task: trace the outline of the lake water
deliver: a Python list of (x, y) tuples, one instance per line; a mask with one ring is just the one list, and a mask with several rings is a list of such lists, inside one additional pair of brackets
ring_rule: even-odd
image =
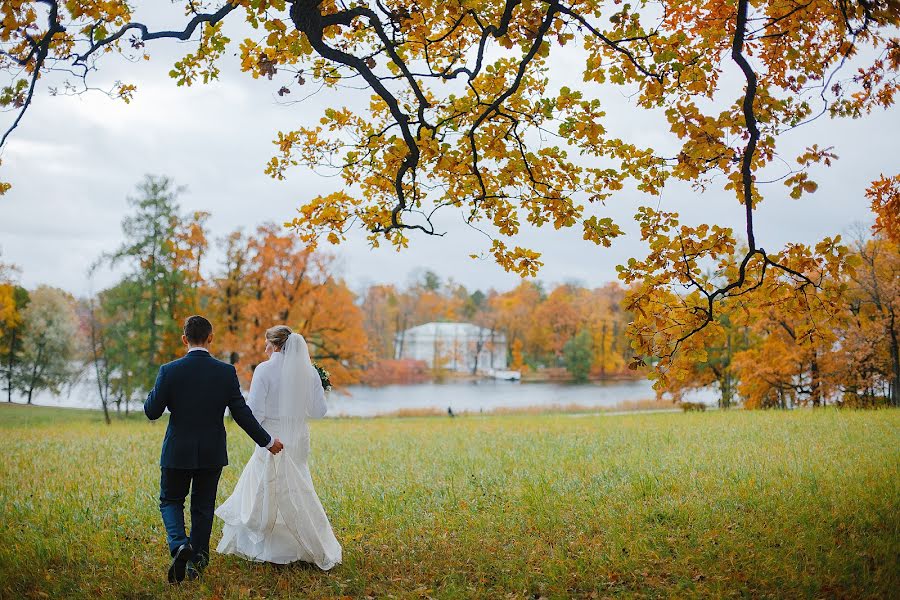
[[(584, 384), (530, 383), (485, 380), (472, 382), (455, 382), (439, 384), (392, 385), (376, 388), (353, 385), (342, 393), (331, 392), (328, 399), (329, 416), (355, 416), (366, 417), (393, 413), (402, 410), (421, 410), (434, 409), (445, 411), (449, 406), (455, 413), (488, 411), (499, 409), (577, 405), (587, 407), (615, 407), (620, 404), (654, 398), (651, 382), (647, 380)], [(96, 388), (83, 383), (62, 395), (38, 394), (33, 403), (40, 405), (91, 408), (99, 408)], [(714, 390), (703, 390), (692, 395), (688, 400), (715, 405), (716, 397)]]

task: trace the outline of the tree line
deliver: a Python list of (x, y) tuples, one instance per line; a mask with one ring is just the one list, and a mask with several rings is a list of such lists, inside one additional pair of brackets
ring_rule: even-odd
[(90, 381), (104, 410), (125, 411), (151, 387), (157, 366), (180, 355), (180, 325), (187, 314), (206, 313), (216, 325), (215, 354), (236, 366), (245, 385), (262, 359), (264, 329), (276, 323), (286, 323), (307, 337), (314, 359), (330, 370), (336, 384), (385, 383), (384, 370), (402, 357), (407, 329), (433, 320), (470, 322), (506, 337), (509, 368), (533, 374), (564, 373), (572, 380), (654, 376), (657, 393), (679, 400), (691, 389), (715, 386), (721, 407), (786, 408), (802, 405), (900, 406), (900, 247), (896, 230), (877, 224), (873, 232), (858, 227), (850, 244), (842, 247), (840, 268), (807, 293), (799, 295), (778, 286), (777, 278), (769, 278), (767, 293), (735, 298), (724, 304), (716, 319), (661, 371), (658, 358), (638, 352), (648, 343), (635, 338), (660, 334), (666, 319), (628, 301), (643, 282), (610, 283), (593, 289), (572, 281), (549, 288), (537, 280), (524, 280), (510, 291), (473, 290), (426, 269), (406, 285), (372, 284), (355, 294), (340, 277), (335, 256), (305, 246), (296, 235), (269, 223), (249, 233), (239, 230), (212, 241), (222, 250), (216, 265), (208, 265), (211, 245), (204, 212), (182, 213), (178, 200), (181, 191), (166, 177), (147, 176), (128, 201), (132, 212), (122, 222), (123, 244), (98, 258), (91, 271), (115, 267), (124, 273), (116, 284), (81, 299), (48, 285), (30, 291), (15, 283), (17, 269), (0, 261), (0, 373), (7, 402), (20, 395), (28, 404), (41, 389), (57, 393), (76, 382)]
[[(129, 402), (140, 399), (152, 385), (159, 364), (172, 360), (182, 352), (181, 324), (188, 314), (206, 314), (215, 324), (215, 353), (236, 366), (242, 379), (247, 383), (254, 367), (264, 359), (264, 330), (276, 323), (288, 323), (306, 336), (315, 360), (331, 371), (334, 382), (351, 384), (368, 358), (367, 340), (354, 294), (336, 274), (335, 257), (301, 247), (297, 239), (273, 224), (263, 224), (250, 234), (239, 230), (211, 242), (206, 226), (208, 212), (182, 213), (178, 199), (181, 191), (166, 177), (147, 176), (129, 200), (130, 214), (122, 221), (123, 245), (97, 259), (90, 272), (113, 267), (124, 273), (116, 284), (82, 299), (46, 285), (30, 291), (15, 283), (15, 270), (7, 264), (0, 273), (0, 352), (7, 401), (20, 393), (29, 404), (37, 391), (60, 392), (67, 384), (90, 379), (103, 408), (129, 411)], [(205, 273), (211, 243), (222, 248), (222, 260)]]

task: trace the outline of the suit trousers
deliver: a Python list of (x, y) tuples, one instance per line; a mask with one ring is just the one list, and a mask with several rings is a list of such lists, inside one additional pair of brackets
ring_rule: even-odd
[[(223, 467), (200, 469), (179, 469), (162, 467), (160, 485), (160, 509), (167, 535), (167, 539), (170, 552), (173, 556), (180, 546), (189, 542), (196, 553), (201, 554), (208, 560), (209, 554), (209, 543), (214, 515), (217, 486)], [(190, 490), (191, 532), (189, 538), (186, 533), (184, 515), (184, 502)]]

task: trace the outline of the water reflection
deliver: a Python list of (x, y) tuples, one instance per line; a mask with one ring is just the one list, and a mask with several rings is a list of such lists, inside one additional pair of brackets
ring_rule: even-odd
[[(349, 395), (331, 394), (329, 400), (329, 413), (334, 416), (372, 416), (405, 410), (434, 409), (445, 411), (450, 407), (454, 413), (487, 411), (506, 408), (577, 405), (587, 407), (613, 407), (622, 404), (654, 398), (651, 382), (645, 380), (591, 384), (527, 383), (485, 380), (481, 381), (438, 384), (394, 385), (378, 388), (350, 386)], [(694, 395), (689, 400), (715, 404), (716, 399), (714, 393), (705, 391)]]

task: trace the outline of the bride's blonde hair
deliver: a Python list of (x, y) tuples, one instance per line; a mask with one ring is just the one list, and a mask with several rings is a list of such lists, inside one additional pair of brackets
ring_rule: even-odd
[(273, 344), (278, 350), (282, 349), (288, 338), (293, 332), (287, 325), (277, 325), (267, 329), (265, 336), (267, 341)]

